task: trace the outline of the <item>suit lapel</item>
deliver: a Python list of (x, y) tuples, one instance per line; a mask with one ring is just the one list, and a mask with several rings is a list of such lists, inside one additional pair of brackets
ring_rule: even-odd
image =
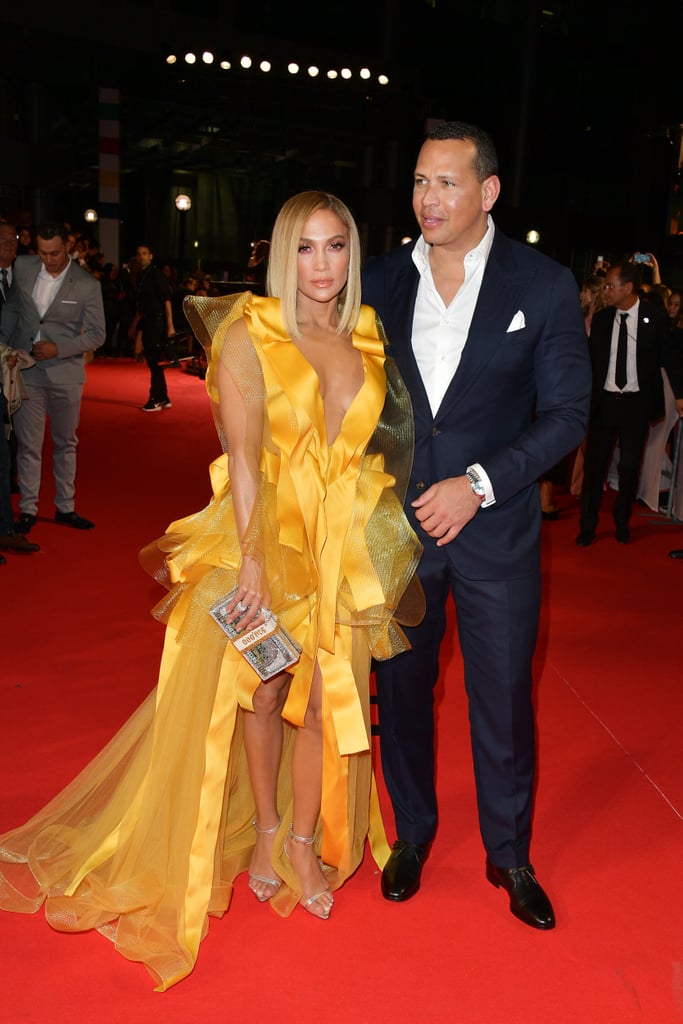
[(461, 402), (469, 390), (474, 387), (479, 377), (501, 346), (509, 340), (507, 329), (516, 313), (523, 308), (523, 302), (533, 276), (533, 271), (520, 271), (505, 237), (496, 230), (467, 339), (458, 368), (444, 396), (439, 412), (443, 412), (456, 401)]
[(67, 270), (65, 276), (54, 295), (51, 303), (46, 311), (45, 316), (52, 312), (55, 306), (66, 298), (69, 298), (73, 289), (73, 268), (71, 265)]
[(406, 252), (407, 259), (402, 262), (390, 287), (391, 301), (390, 321), (391, 327), (387, 329), (389, 344), (388, 354), (394, 358), (411, 396), (415, 413), (427, 413), (431, 419), (429, 402), (414, 354), (412, 343), (412, 331), (414, 312), (419, 280), (419, 275), (412, 259), (412, 252)]

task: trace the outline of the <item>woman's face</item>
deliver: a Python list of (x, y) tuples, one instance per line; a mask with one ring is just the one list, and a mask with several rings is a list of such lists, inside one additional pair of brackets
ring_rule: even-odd
[(348, 230), (338, 215), (329, 209), (320, 209), (311, 215), (304, 224), (299, 242), (297, 257), (297, 283), (298, 299), (304, 298), (316, 302), (326, 303), (336, 299), (346, 284), (350, 259)]
[(679, 318), (681, 310), (681, 294), (672, 294), (667, 301), (667, 310), (669, 318), (674, 320)]

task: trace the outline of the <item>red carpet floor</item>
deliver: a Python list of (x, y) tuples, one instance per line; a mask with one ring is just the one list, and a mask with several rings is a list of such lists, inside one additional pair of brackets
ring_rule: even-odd
[[(440, 830), (417, 897), (406, 905), (390, 905), (380, 897), (377, 872), (370, 856), (338, 896), (332, 918), (324, 924), (299, 911), (285, 922), (255, 901), (241, 878), (226, 918), (213, 921), (193, 975), (167, 994), (156, 994), (144, 967), (124, 961), (99, 934), (68, 936), (51, 931), (41, 916), (0, 915), (0, 1019), (9, 1022), (253, 1022), (454, 1022), (458, 1024), (672, 1024), (683, 1021), (683, 816), (681, 623), (683, 563), (667, 558), (668, 549), (683, 546), (683, 528), (639, 509), (634, 518), (632, 545), (616, 545), (606, 509), (597, 543), (587, 551), (575, 548), (576, 500), (563, 495), (560, 522), (544, 524), (545, 603), (536, 667), (540, 765), (533, 854), (539, 876), (553, 898), (559, 926), (549, 934), (528, 930), (509, 914), (505, 897), (486, 882), (477, 825), (460, 662), (455, 642), (444, 654), (444, 681), (438, 694)], [(27, 819), (101, 747), (154, 685), (163, 632), (148, 612), (160, 594), (138, 566), (137, 551), (175, 518), (201, 507), (209, 497), (207, 465), (218, 451), (203, 382), (175, 368), (167, 371), (173, 409), (148, 416), (138, 410), (147, 397), (147, 372), (131, 361), (99, 361), (89, 366), (80, 434), (77, 510), (97, 522), (96, 530), (83, 534), (53, 524), (52, 480), (45, 474), (40, 517), (32, 536), (43, 548), (37, 556), (12, 556), (0, 570), (3, 639), (0, 684), (0, 832)]]

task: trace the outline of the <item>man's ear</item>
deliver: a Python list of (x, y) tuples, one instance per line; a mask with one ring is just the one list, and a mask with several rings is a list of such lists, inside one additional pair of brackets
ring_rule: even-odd
[(485, 212), (490, 212), (498, 198), (501, 188), (500, 180), (495, 174), (485, 179), (482, 183), (482, 207)]

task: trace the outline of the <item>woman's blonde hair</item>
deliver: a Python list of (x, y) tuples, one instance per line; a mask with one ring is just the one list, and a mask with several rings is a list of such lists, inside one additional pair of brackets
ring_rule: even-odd
[(361, 302), (361, 289), (360, 274), (361, 256), (358, 230), (353, 217), (347, 206), (334, 195), (321, 191), (306, 191), (296, 195), (285, 202), (277, 217), (273, 228), (266, 286), (267, 294), (280, 299), (283, 321), (290, 336), (299, 337), (300, 333), (296, 317), (297, 295), (297, 255), (304, 224), (316, 212), (321, 209), (331, 210), (338, 216), (348, 230), (349, 238), (349, 265), (346, 285), (340, 293), (338, 302), (339, 318), (337, 332), (341, 334), (354, 329), (358, 320)]

